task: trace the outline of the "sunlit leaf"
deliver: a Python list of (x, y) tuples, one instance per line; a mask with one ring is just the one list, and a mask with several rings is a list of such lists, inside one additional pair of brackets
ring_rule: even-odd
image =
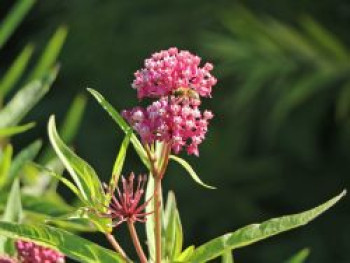
[(13, 149), (12, 145), (8, 144), (7, 144), (1, 156), (0, 157), (0, 189), (1, 189), (6, 185), (9, 180), (9, 175), (8, 175), (11, 165), (13, 150)]
[(21, 238), (19, 239), (34, 241), (37, 243), (60, 251), (68, 257), (79, 262), (93, 263), (106, 262), (126, 262), (118, 254), (102, 247), (101, 247), (94, 243), (66, 231), (56, 228), (44, 225), (26, 224), (20, 224), (4, 222), (0, 222), (0, 233), (1, 235), (16, 239)]
[(194, 251), (193, 255), (189, 258), (189, 262), (207, 262), (219, 256), (226, 251), (235, 249), (246, 246), (267, 238), (278, 234), (304, 225), (314, 219), (327, 210), (340, 200), (346, 193), (344, 190), (342, 193), (321, 205), (312, 209), (298, 214), (271, 219), (260, 224), (253, 224), (242, 228), (232, 233), (227, 234), (214, 239), (200, 246)]
[(34, 49), (32, 45), (27, 45), (9, 68), (0, 82), (0, 98), (4, 98), (9, 91), (14, 87), (21, 77), (24, 72), (31, 57)]
[(37, 80), (31, 82), (23, 88), (16, 93), (16, 94), (6, 105), (0, 112), (0, 117), (1, 121), (0, 124), (0, 128), (9, 127), (17, 125), (22, 119), (34, 106), (48, 91), (51, 85), (55, 79), (57, 75), (58, 69), (56, 68), (50, 72), (50, 74), (43, 78), (41, 81)]
[(204, 183), (199, 177), (188, 162), (185, 160), (179, 157), (172, 155), (170, 155), (170, 159), (172, 159), (181, 165), (189, 174), (195, 182), (203, 186), (204, 187), (211, 189), (216, 189), (216, 187), (211, 186)]
[(55, 120), (54, 116), (51, 116), (49, 121), (48, 128), (49, 138), (52, 145), (56, 153), (70, 174), (81, 195), (84, 200), (93, 206), (101, 206), (104, 199), (104, 194), (101, 183), (96, 173), (92, 167), (86, 162), (73, 152), (60, 138), (57, 132), (56, 127)]
[(231, 250), (227, 250), (229, 251), (225, 251), (222, 255), (222, 258), (221, 263), (234, 263), (234, 261)]
[(1, 23), (0, 32), (0, 50), (24, 18), (36, 1), (34, 0), (18, 0), (11, 10), (5, 18)]
[(35, 126), (35, 123), (31, 122), (33, 123), (24, 124), (26, 125), (17, 126), (2, 128), (0, 128), (0, 138), (6, 137), (10, 137), (17, 134), (22, 133), (27, 131)]

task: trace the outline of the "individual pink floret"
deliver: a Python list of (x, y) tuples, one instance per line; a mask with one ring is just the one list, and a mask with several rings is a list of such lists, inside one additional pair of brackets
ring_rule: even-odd
[(126, 110), (122, 112), (123, 116), (140, 136), (144, 143), (152, 143), (156, 141), (165, 141), (170, 143), (173, 151), (178, 154), (184, 147), (186, 149), (188, 154), (199, 155), (198, 146), (204, 140), (207, 130), (209, 120), (213, 118), (213, 114), (207, 110), (202, 113), (199, 108), (200, 101), (195, 99), (172, 96), (167, 97), (163, 97), (153, 103), (146, 108), (136, 107), (130, 110)]
[(32, 242), (25, 241), (21, 240), (17, 240), (15, 244), (18, 253), (18, 257), (21, 263), (63, 263), (65, 262), (65, 258), (63, 254), (55, 250), (45, 247), (39, 245)]
[(144, 67), (136, 72), (132, 87), (137, 90), (137, 95), (139, 99), (147, 97), (152, 98), (158, 98), (165, 96), (172, 95), (174, 91), (180, 88), (189, 88), (197, 92), (201, 97), (211, 97), (212, 87), (216, 84), (217, 80), (211, 73), (213, 66), (211, 63), (205, 63), (203, 67), (200, 67), (201, 58), (192, 54), (188, 51), (179, 50), (174, 47), (153, 54), (150, 58), (146, 59), (144, 63)]

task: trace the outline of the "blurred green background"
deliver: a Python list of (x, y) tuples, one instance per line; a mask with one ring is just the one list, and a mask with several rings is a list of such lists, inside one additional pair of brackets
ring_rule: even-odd
[[(55, 113), (60, 120), (76, 93), (86, 93), (85, 88), (91, 87), (99, 91), (119, 109), (131, 107), (137, 103), (135, 91), (130, 88), (134, 72), (142, 66), (143, 59), (155, 51), (173, 46), (192, 51), (215, 64), (214, 74), (220, 79), (214, 91), (213, 99), (204, 103), (207, 108), (212, 108), (216, 116), (210, 128), (207, 139), (200, 149), (200, 158), (187, 157), (205, 182), (219, 187), (215, 191), (203, 189), (194, 183), (180, 167), (171, 165), (165, 180), (165, 188), (175, 190), (185, 231), (186, 245), (198, 244), (241, 226), (284, 214), (298, 212), (318, 204), (349, 186), (350, 158), (350, 54), (350, 2), (338, 0), (306, 1), (229, 1), (189, 0), (169, 1), (74, 0), (68, 1), (51, 0), (38, 2), (24, 22), (4, 48), (0, 63), (0, 72), (9, 63), (27, 42), (36, 42), (38, 52), (59, 25), (66, 24), (69, 29), (69, 35), (60, 58), (61, 71), (51, 91), (27, 118), (38, 120), (38, 127), (13, 141), (18, 148), (38, 137), (46, 138), (46, 125), (49, 115)], [(237, 251), (235, 255), (236, 262), (282, 262), (300, 249), (307, 247), (311, 249), (310, 262), (350, 262), (350, 207), (347, 199), (308, 226)], [(74, 144), (79, 155), (89, 161), (106, 181), (110, 173), (117, 150), (123, 134), (95, 102), (90, 100), (79, 134)], [(131, 150), (125, 172), (131, 171), (144, 172), (143, 166)], [(0, 14), (2, 19), (14, 2), (9, 0), (0, 0)], [(118, 238), (124, 242), (128, 241), (122, 229)], [(99, 241), (99, 236), (94, 235), (89, 237)]]

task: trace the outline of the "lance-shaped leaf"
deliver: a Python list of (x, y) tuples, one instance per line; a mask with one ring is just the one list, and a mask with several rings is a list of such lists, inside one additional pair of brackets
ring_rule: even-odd
[(36, 0), (28, 0), (24, 1), (22, 0), (18, 0), (5, 19), (1, 22), (0, 33), (0, 50), (12, 34), (29, 11), (34, 4)]
[(79, 262), (93, 263), (108, 262), (125, 262), (121, 256), (92, 242), (75, 235), (66, 231), (44, 225), (24, 224), (20, 224), (4, 222), (0, 222), (0, 235), (6, 236), (12, 238), (32, 241), (47, 247), (58, 250), (70, 258), (78, 261)]
[(303, 249), (294, 255), (289, 259), (284, 263), (304, 263), (308, 257), (310, 253), (310, 250), (306, 248), (304, 249)]
[[(119, 113), (100, 93), (93, 89), (88, 88), (87, 90), (92, 94), (97, 101), (105, 110), (112, 118), (125, 133), (129, 132), (132, 129), (123, 118)], [(147, 154), (141, 143), (138, 139), (135, 134), (132, 134), (130, 140), (139, 156), (141, 160), (145, 165), (148, 168), (150, 168), (149, 160), (148, 159)]]
[(29, 162), (33, 160), (37, 155), (41, 148), (42, 144), (41, 140), (37, 140), (19, 152), (15, 157), (12, 162), (11, 167), (9, 171), (6, 184), (8, 185), (11, 184), (16, 177), (24, 166)]
[(13, 136), (14, 135), (25, 132), (30, 129), (34, 127), (35, 125), (35, 123), (31, 122), (33, 123), (24, 124), (26, 125), (17, 126), (2, 128), (0, 128), (0, 138), (9, 137)]
[(222, 255), (221, 263), (234, 263), (234, 261), (231, 250), (227, 250), (229, 251), (225, 251)]
[(31, 81), (35, 79), (39, 79), (43, 77), (56, 63), (57, 58), (62, 48), (66, 38), (68, 32), (66, 27), (64, 26), (60, 26), (51, 38), (40, 58), (33, 70), (30, 74), (28, 80)]
[(13, 63), (10, 68), (9, 68), (0, 82), (0, 98), (4, 98), (9, 91), (14, 87), (21, 77), (25, 70), (30, 59), (34, 49), (32, 45), (27, 45)]
[(12, 145), (8, 144), (3, 152), (0, 156), (0, 189), (2, 189), (6, 184), (8, 180), (8, 175), (11, 165), (13, 150), (13, 149)]
[(132, 133), (130, 130), (126, 135), (122, 143), (120, 148), (116, 159), (114, 165), (111, 178), (109, 185), (109, 194), (107, 200), (106, 199), (108, 205), (116, 188), (121, 174), (124, 163), (126, 156), (126, 154), (129, 144)]
[(192, 263), (199, 262), (207, 262), (219, 256), (226, 251), (244, 247), (259, 241), (278, 234), (304, 225), (314, 219), (327, 210), (340, 200), (346, 193), (344, 190), (342, 193), (319, 206), (310, 210), (297, 214), (271, 219), (260, 224), (253, 224), (242, 228), (232, 233), (230, 233), (214, 239), (198, 247), (188, 261)]
[(85, 201), (94, 207), (95, 205), (100, 206), (103, 204), (104, 198), (104, 194), (101, 183), (96, 173), (92, 167), (88, 163), (82, 159), (77, 155), (62, 141), (57, 132), (56, 127), (55, 120), (54, 116), (51, 116), (49, 121), (48, 128), (48, 132), (50, 141), (56, 153), (70, 174), (82, 197)]
[[(21, 222), (22, 217), (22, 213), (21, 196), (20, 189), (19, 180), (15, 180), (13, 183), (10, 193), (8, 196), (8, 198), (6, 206), (2, 220), (8, 222), (17, 222), (17, 223)], [(4, 254), (8, 254), (11, 255), (14, 251), (13, 252), (13, 247), (10, 241), (5, 237), (0, 237), (0, 253)]]
[(165, 208), (163, 220), (165, 231), (165, 257), (171, 262), (175, 260), (176, 258), (180, 256), (182, 250), (183, 242), (183, 234), (182, 227), (174, 193), (170, 191), (168, 194), (167, 202)]
[(215, 189), (217, 188), (206, 184), (202, 181), (194, 170), (189, 163), (185, 160), (179, 157), (172, 155), (170, 155), (170, 159), (172, 159), (181, 165), (189, 174), (195, 182), (204, 187), (211, 189)]
[(45, 77), (41, 80), (36, 80), (31, 82), (23, 88), (17, 92), (15, 96), (7, 104), (0, 112), (0, 117), (1, 121), (0, 124), (0, 128), (14, 126), (18, 124), (22, 119), (34, 106), (48, 91), (51, 85), (55, 79), (57, 75), (58, 70), (59, 69), (55, 68)]
[(145, 196), (145, 201), (150, 200), (148, 199), (152, 198), (150, 202), (147, 205), (145, 209), (145, 213), (152, 213), (147, 216), (147, 220), (145, 224), (146, 235), (147, 239), (147, 245), (149, 257), (149, 259), (153, 262), (155, 258), (155, 243), (154, 232), (155, 222), (154, 215), (152, 212), (154, 211), (154, 201), (152, 197), (153, 197), (154, 193), (154, 180), (153, 175), (149, 174), (146, 191)]

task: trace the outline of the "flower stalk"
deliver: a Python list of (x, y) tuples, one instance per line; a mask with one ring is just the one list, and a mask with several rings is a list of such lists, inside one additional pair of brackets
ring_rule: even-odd
[(113, 235), (109, 233), (105, 233), (105, 235), (107, 239), (117, 253), (118, 253), (122, 256), (124, 260), (129, 261), (130, 261), (128, 257), (125, 252), (119, 244), (117, 240), (115, 239)]
[(130, 220), (128, 220), (127, 223), (131, 238), (136, 251), (139, 257), (141, 263), (147, 263), (147, 258), (143, 250), (138, 237), (134, 224), (134, 222)]

